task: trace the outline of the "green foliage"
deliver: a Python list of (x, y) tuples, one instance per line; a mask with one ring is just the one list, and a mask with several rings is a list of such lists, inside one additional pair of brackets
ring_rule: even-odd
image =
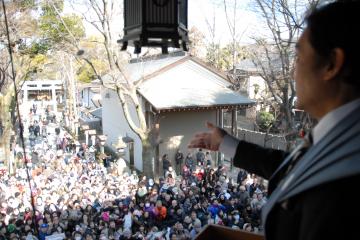
[(258, 112), (257, 123), (260, 128), (260, 130), (265, 131), (272, 127), (274, 123), (275, 119), (274, 115), (271, 113), (264, 111)]
[(40, 34), (43, 40), (50, 44), (57, 47), (59, 43), (60, 44), (73, 43), (77, 41), (81, 38), (85, 36), (85, 30), (80, 17), (74, 14), (63, 16), (58, 15), (63, 11), (64, 5), (64, 0), (56, 0), (58, 1), (45, 2), (41, 7), (42, 11), (41, 15), (39, 19), (39, 26)]
[(35, 76), (39, 78), (40, 77), (41, 78), (40, 74), (41, 75), (45, 76), (45, 78), (51, 79), (55, 77), (57, 73), (47, 67), (44, 67), (50, 65), (52, 60), (45, 54), (37, 54), (35, 55), (24, 55), (23, 58), (27, 57), (27, 67), (24, 71), (24, 74), (23, 79), (26, 80), (32, 80)]
[(57, 15), (45, 15), (40, 18), (39, 30), (40, 29), (43, 38), (52, 44), (71, 43), (85, 36), (85, 30), (80, 17), (75, 15), (71, 15), (62, 17), (62, 22)]
[(74, 37), (78, 40), (81, 38), (85, 37), (85, 29), (82, 23), (82, 21), (81, 17), (74, 14), (71, 15), (63, 17), (65, 23), (68, 27), (72, 33)]
[(41, 42), (36, 42), (31, 45), (30, 50), (31, 52), (30, 53), (35, 55), (40, 54), (46, 54), (50, 47), (48, 43), (43, 41)]
[(259, 84), (255, 84), (257, 83), (253, 84), (254, 90), (254, 95), (257, 95), (259, 91), (260, 87)]
[[(41, 7), (42, 12), (42, 16), (51, 16), (49, 15), (55, 16), (57, 15), (56, 11), (57, 9), (60, 12), (62, 12), (64, 7), (64, 1), (62, 0), (52, 0), (51, 2), (45, 1), (43, 3)], [(56, 7), (56, 10), (55, 9)]]
[[(64, 9), (64, 0), (46, 1), (22, 0), (14, 1), (8, 6), (9, 18), (10, 24), (17, 27), (9, 29), (15, 33), (10, 33), (11, 36), (15, 36), (14, 42), (17, 46), (15, 51), (14, 60), (17, 65), (18, 72), (17, 75), (21, 80), (29, 80), (37, 77), (54, 78), (56, 75), (56, 69), (49, 67), (52, 61), (52, 56), (57, 50), (61, 49), (62, 51), (73, 50), (73, 46), (85, 35), (85, 30), (80, 17), (76, 15), (59, 16)], [(37, 14), (31, 14), (34, 9)]]
[(21, 43), (18, 48), (21, 55), (28, 55), (32, 58), (36, 56), (38, 54), (46, 54), (50, 48), (50, 44), (48, 42), (41, 40), (37, 42), (33, 42), (29, 45), (24, 44), (26, 43)]
[(77, 80), (85, 83), (89, 83), (96, 78), (94, 72), (88, 64), (86, 64), (79, 68), (77, 75)]
[(18, 7), (20, 10), (21, 11), (31, 8), (33, 8), (37, 5), (36, 4), (35, 0), (21, 0), (23, 1), (18, 1)]
[[(84, 63), (78, 68), (77, 75), (77, 80), (82, 81), (80, 82), (90, 83), (91, 81), (96, 79), (97, 77), (90, 65), (86, 63)], [(107, 68), (107, 66), (105, 62), (100, 60), (95, 59), (91, 59), (91, 61), (97, 71), (99, 75), (103, 75), (105, 72)]]
[(235, 50), (232, 44), (229, 44), (223, 47), (222, 47), (218, 44), (211, 44), (207, 46), (207, 48), (206, 61), (216, 68), (223, 71), (228, 71), (232, 69), (234, 64), (233, 61), (234, 61), (233, 56), (234, 50), (236, 54), (236, 56), (235, 60), (240, 60), (244, 58), (247, 54), (243, 47), (236, 43)]

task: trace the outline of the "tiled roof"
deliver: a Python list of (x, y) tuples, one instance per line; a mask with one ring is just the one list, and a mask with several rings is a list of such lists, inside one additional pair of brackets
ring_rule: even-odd
[(139, 91), (157, 110), (165, 109), (178, 108), (201, 107), (231, 105), (249, 105), (255, 102), (227, 88), (230, 84), (229, 82), (190, 59), (154, 77), (147, 80), (140, 86)]

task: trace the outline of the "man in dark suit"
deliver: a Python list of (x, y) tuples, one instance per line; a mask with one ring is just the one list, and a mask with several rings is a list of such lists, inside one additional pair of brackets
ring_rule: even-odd
[(181, 153), (180, 149), (178, 149), (175, 155), (176, 170), (178, 174), (181, 174), (181, 171), (184, 157), (182, 151)]
[[(305, 144), (289, 154), (283, 151), (268, 149), (236, 139), (228, 134), (223, 130), (207, 122), (210, 132), (197, 133), (188, 146), (192, 148), (204, 148), (215, 151), (219, 150), (232, 157), (236, 166), (269, 179), (269, 190), (270, 196), (267, 203), (262, 210), (262, 222), (265, 228), (265, 239), (287, 240), (304, 239), (308, 240), (327, 239), (360, 239), (358, 220), (360, 213), (360, 204), (349, 201), (346, 196), (353, 194), (355, 189), (359, 189), (360, 177), (360, 36), (356, 33), (360, 26), (360, 1), (339, 1), (324, 6), (313, 11), (306, 19), (307, 25), (296, 46), (297, 53), (295, 77), (298, 102), (298, 108), (304, 109), (319, 121), (307, 141), (307, 151), (300, 151), (305, 149)], [(300, 152), (304, 154), (299, 156)]]

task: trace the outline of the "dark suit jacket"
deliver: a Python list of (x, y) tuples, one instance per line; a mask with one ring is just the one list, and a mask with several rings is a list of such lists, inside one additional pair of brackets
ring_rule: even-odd
[(360, 228), (359, 224), (360, 208), (360, 202), (356, 196), (360, 181), (360, 108), (357, 108), (321, 140), (316, 145), (312, 146), (286, 177), (279, 183), (276, 176), (277, 168), (290, 158), (287, 153), (277, 150), (266, 149), (253, 144), (240, 141), (234, 159), (234, 165), (271, 180), (269, 185), (277, 186), (271, 195), (267, 204), (263, 209), (263, 218), (266, 239), (289, 240), (304, 239), (308, 240), (323, 239), (360, 239)]

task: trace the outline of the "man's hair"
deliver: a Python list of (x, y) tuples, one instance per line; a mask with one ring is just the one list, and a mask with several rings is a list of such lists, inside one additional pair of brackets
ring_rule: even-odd
[(345, 55), (344, 64), (337, 77), (342, 81), (355, 87), (360, 89), (360, 66), (359, 62), (360, 50), (360, 35), (357, 33), (360, 28), (360, 1), (356, 0), (341, 1), (339, 0), (335, 2), (316, 9), (309, 14), (306, 18), (307, 28), (310, 34), (309, 38), (311, 44), (319, 56), (319, 63), (328, 63), (332, 56), (334, 48), (339, 48), (343, 50)]

